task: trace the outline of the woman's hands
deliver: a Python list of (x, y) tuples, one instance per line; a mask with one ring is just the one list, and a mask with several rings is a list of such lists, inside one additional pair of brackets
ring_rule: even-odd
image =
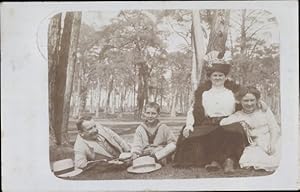
[(183, 131), (183, 135), (186, 139), (189, 135), (191, 130), (192, 133), (194, 130), (193, 126), (186, 126)]

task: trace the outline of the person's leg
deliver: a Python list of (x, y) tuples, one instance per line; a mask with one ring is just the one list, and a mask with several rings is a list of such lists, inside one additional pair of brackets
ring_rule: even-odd
[(186, 139), (183, 135), (183, 129), (186, 127), (184, 126), (181, 131), (179, 136), (177, 140), (175, 153), (174, 156), (174, 161), (173, 166), (176, 167), (183, 167), (191, 164), (191, 163), (193, 159), (191, 158), (187, 158), (193, 153), (192, 149), (195, 147), (193, 147), (193, 143), (190, 139)]
[(217, 171), (221, 168), (219, 160), (220, 159), (219, 157), (221, 153), (220, 152), (220, 146), (221, 146), (223, 142), (222, 137), (223, 139), (223, 131), (221, 128), (217, 128), (209, 134), (208, 134), (206, 138), (207, 138), (206, 146), (205, 146), (207, 150), (207, 163), (205, 167), (207, 171)]
[(238, 162), (246, 145), (246, 141), (245, 140), (244, 135), (239, 132), (235, 132), (225, 131), (224, 134), (224, 138), (222, 148), (223, 154), (224, 155), (220, 156), (220, 162), (224, 164), (224, 171), (227, 173), (234, 172), (234, 170), (237, 166), (238, 168)]

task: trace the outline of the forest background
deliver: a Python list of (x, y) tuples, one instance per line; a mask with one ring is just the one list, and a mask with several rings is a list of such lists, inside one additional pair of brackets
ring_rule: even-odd
[(88, 12), (68, 12), (60, 13), (52, 17), (49, 24), (48, 35), (49, 93), (49, 119), (50, 161), (57, 160), (72, 154), (72, 148), (77, 132), (75, 124), (76, 119), (83, 114), (91, 114), (95, 120), (111, 128), (126, 139), (130, 143), (136, 127), (142, 120), (141, 116), (144, 105), (150, 101), (158, 102), (162, 108), (161, 120), (169, 125), (177, 136), (185, 121), (186, 113), (191, 105), (194, 91), (200, 82), (205, 81), (204, 55), (212, 51), (217, 51), (223, 53), (225, 58), (231, 63), (232, 67), (229, 77), (242, 85), (254, 85), (262, 91), (262, 99), (268, 104), (280, 123), (280, 92), (279, 83), (280, 55), (278, 23), (275, 17), (270, 12), (263, 10), (192, 10), (132, 10)]

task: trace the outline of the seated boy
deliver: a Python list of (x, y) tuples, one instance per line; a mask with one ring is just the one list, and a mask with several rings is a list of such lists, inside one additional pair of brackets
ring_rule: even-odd
[(134, 140), (131, 151), (132, 155), (132, 159), (138, 158), (140, 156), (149, 155), (155, 158), (156, 160), (161, 162), (171, 155), (175, 151), (176, 145), (176, 140), (174, 135), (170, 128), (165, 124), (159, 122), (158, 117), (160, 112), (160, 108), (158, 104), (154, 102), (151, 102), (146, 105), (144, 113), (145, 121), (138, 126), (134, 136)]

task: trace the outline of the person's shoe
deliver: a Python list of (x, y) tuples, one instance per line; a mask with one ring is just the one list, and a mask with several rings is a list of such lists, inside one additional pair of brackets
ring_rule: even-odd
[(224, 167), (224, 172), (230, 174), (230, 173), (234, 173), (235, 172), (234, 167), (234, 161), (231, 159), (229, 158), (225, 160)]
[(221, 168), (220, 164), (215, 161), (210, 162), (212, 163), (206, 165), (205, 168), (206, 170), (210, 172), (214, 171), (218, 171), (220, 168), (221, 170)]

